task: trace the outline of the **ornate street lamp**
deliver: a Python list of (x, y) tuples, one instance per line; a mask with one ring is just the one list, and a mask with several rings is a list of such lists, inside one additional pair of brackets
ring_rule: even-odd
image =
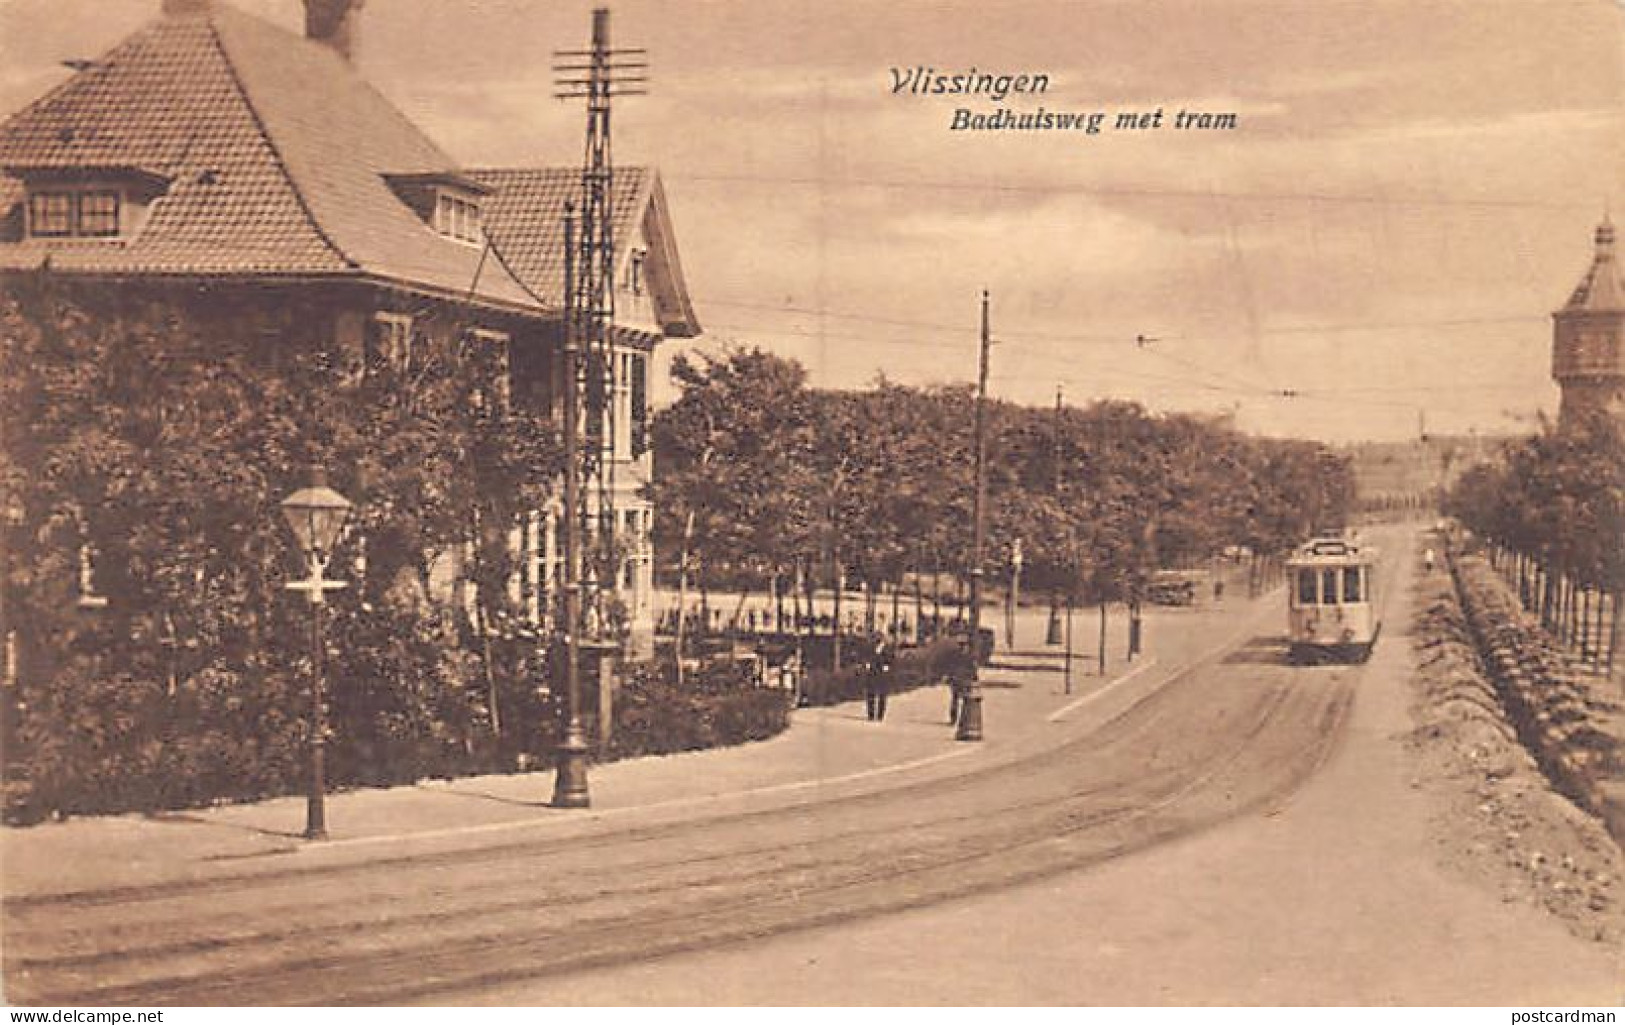
[[(589, 751), (582, 714), (580, 664), (583, 636), (581, 531), (582, 481), (580, 403), (580, 326), (575, 309), (567, 310), (564, 320), (564, 370), (563, 409), (565, 463), (563, 505), (564, 614), (563, 629), (567, 715), (564, 735), (555, 752), (555, 786), (552, 805), (559, 808), (585, 808), (591, 806), (587, 771)], [(565, 242), (564, 293), (568, 298), (576, 296), (576, 226), (573, 203), (566, 203), (563, 219)]]
[(327, 729), (323, 664), (324, 646), (322, 609), (325, 591), (343, 589), (345, 582), (325, 579), (323, 575), (336, 541), (353, 506), (344, 496), (326, 486), (325, 475), (319, 468), (312, 471), (312, 485), (296, 491), (281, 502), (281, 509), (309, 565), (310, 577), (306, 580), (289, 582), (287, 589), (307, 591), (312, 611), (311, 644), (311, 709), (309, 731), (309, 768), (306, 839), (317, 840), (327, 838), (325, 811), (325, 750)]

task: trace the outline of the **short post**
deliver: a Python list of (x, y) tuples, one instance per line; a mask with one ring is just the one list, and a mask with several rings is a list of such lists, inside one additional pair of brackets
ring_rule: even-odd
[(1065, 640), (1064, 688), (1067, 695), (1072, 693), (1073, 637), (1072, 630), (1072, 599), (1070, 594), (1066, 597), (1065, 626), (1064, 632)]

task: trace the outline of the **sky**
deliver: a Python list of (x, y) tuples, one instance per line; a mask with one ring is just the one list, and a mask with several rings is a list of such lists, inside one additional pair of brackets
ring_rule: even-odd
[[(705, 336), (664, 346), (664, 354), (754, 344), (801, 360), (815, 385), (860, 388), (878, 377), (919, 385), (972, 382), (976, 373), (980, 293), (991, 294), (992, 395), (1031, 404), (1127, 397), (1157, 410), (1232, 411), (1243, 430), (1337, 441), (1528, 430), (1558, 404), (1550, 373), (1551, 318), (1590, 263), (1593, 230), (1606, 211), (1625, 219), (1625, 0), (717, 0), (611, 1), (613, 44), (648, 50), (650, 94), (619, 101), (613, 117), (616, 160), (658, 166), (670, 201), (684, 271)], [(552, 51), (586, 46), (593, 3), (562, 0), (369, 0), (363, 19), (359, 69), (448, 152), (471, 167), (578, 162), (585, 120), (580, 105), (552, 100)], [(97, 55), (157, 13), (160, 0), (0, 0), (0, 114), (15, 110), (68, 74), (59, 61)], [(1006, 97), (898, 94), (893, 73), (923, 64), (943, 73), (1046, 74), (1046, 92)], [(1103, 112), (1100, 133), (950, 130), (955, 112)], [(228, 0), (298, 30), (299, 0)], [(1232, 130), (1176, 130), (1178, 110), (1236, 114)], [(1161, 129), (1114, 130), (1117, 114), (1161, 110)]]

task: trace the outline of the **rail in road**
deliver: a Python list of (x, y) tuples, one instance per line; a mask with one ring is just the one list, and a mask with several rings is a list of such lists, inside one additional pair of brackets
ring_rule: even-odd
[(1285, 665), (1284, 645), (1262, 638), (1209, 658), (1178, 674), (1107, 724), (1017, 758), (830, 801), (624, 827), (588, 836), (532, 838), (486, 848), (130, 891), (5, 903), (5, 980), (13, 1002), (110, 1005), (373, 1004), (442, 999), (480, 987), (664, 955), (891, 912), (1036, 880), (1117, 857), (1280, 802), (1311, 774), (1335, 742), (1358, 684), (1360, 669), (1296, 669)]

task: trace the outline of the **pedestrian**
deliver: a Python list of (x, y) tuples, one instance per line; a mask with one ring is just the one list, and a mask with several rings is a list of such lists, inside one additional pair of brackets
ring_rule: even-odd
[(1435, 551), (1430, 547), (1424, 551), (1424, 561), (1425, 571), (1430, 574), (1433, 572), (1435, 565)]
[(893, 667), (893, 653), (890, 643), (882, 636), (877, 636), (874, 641), (874, 647), (865, 676), (866, 708), (868, 721), (882, 722), (885, 717)]
[(948, 719), (950, 725), (957, 724), (965, 693), (975, 672), (974, 658), (961, 646), (950, 655), (947, 670), (947, 681), (950, 692), (950, 701)]

